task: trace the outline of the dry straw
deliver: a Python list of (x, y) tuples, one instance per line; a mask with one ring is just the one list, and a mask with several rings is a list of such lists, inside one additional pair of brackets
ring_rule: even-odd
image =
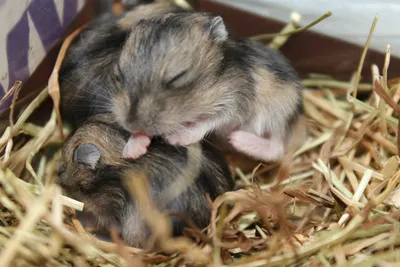
[[(29, 123), (29, 117), (50, 95), (58, 106), (57, 65), (48, 86), (25, 109), (17, 118), (12, 109), (8, 125), (0, 139), (2, 153), (0, 175), (0, 201), (1, 205), (0, 228), (0, 261), (2, 266), (177, 266), (183, 264), (213, 266), (280, 266), (284, 265), (311, 266), (343, 265), (348, 266), (387, 266), (400, 260), (399, 209), (400, 205), (398, 141), (400, 85), (399, 80), (388, 80), (387, 73), (390, 56), (389, 46), (381, 76), (377, 66), (372, 66), (373, 84), (360, 83), (360, 71), (350, 82), (338, 81), (323, 75), (312, 75), (303, 81), (305, 110), (308, 121), (308, 139), (300, 148), (277, 167), (254, 164), (254, 170), (247, 173), (236, 166), (237, 184), (241, 189), (221, 196), (212, 203), (212, 220), (207, 230), (187, 229), (185, 237), (173, 238), (166, 215), (155, 209), (146, 192), (146, 179), (126, 179), (129, 190), (142, 206), (152, 209), (142, 209), (142, 213), (155, 233), (149, 240), (156, 243), (161, 252), (147, 251), (126, 246), (112, 230), (112, 242), (101, 241), (84, 229), (74, 214), (74, 210), (82, 210), (84, 204), (64, 196), (54, 182), (59, 153), (48, 154), (49, 150), (58, 142), (58, 148), (69, 131), (57, 125), (57, 106), (45, 126)], [(270, 43), (273, 48), (279, 48), (291, 33), (302, 30), (296, 27), (301, 17), (297, 16), (282, 32)], [(1, 101), (12, 96), (17, 99), (19, 83)], [(361, 70), (367, 49), (367, 45), (358, 69)], [(266, 182), (266, 176), (272, 177), (274, 182)], [(355, 97), (362, 94), (364, 101)]]

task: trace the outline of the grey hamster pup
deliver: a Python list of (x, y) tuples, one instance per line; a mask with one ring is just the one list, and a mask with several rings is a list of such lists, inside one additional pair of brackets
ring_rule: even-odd
[[(129, 133), (113, 124), (105, 122), (109, 119), (90, 119), (72, 133), (65, 143), (62, 150), (62, 158), (59, 164), (59, 175), (58, 182), (68, 195), (84, 203), (84, 211), (96, 217), (99, 227), (109, 229), (114, 226), (120, 229), (122, 238), (129, 246), (146, 247), (151, 233), (139, 211), (138, 207), (125, 188), (123, 180), (124, 175), (128, 172), (138, 173), (144, 171), (148, 180), (150, 196), (160, 210), (180, 213), (191, 219), (198, 227), (203, 228), (209, 224), (211, 209), (206, 194), (212, 199), (226, 192), (234, 189), (234, 183), (227, 165), (223, 158), (213, 149), (209, 146), (198, 143), (192, 146), (184, 147), (173, 146), (155, 138), (144, 156), (136, 160), (121, 157), (122, 151), (129, 137)], [(185, 224), (178, 216), (171, 216), (170, 220), (173, 227), (173, 235), (181, 235)], [(187, 185), (183, 190), (176, 192), (183, 183)], [(187, 183), (191, 175), (195, 175), (191, 183)]]
[(170, 13), (141, 20), (134, 26), (120, 54), (113, 76), (118, 90), (114, 97), (112, 110), (120, 124), (133, 135), (124, 150), (124, 156), (137, 158), (147, 152), (141, 144), (147, 145), (152, 135), (163, 135), (170, 144), (187, 145), (199, 141), (210, 133), (215, 133), (224, 138), (238, 151), (260, 160), (271, 161), (281, 159), (287, 150), (288, 141), (299, 122), (302, 111), (302, 87), (298, 75), (287, 59), (278, 51), (271, 49), (256, 41), (229, 36), (225, 25), (221, 17), (199, 12), (184, 12), (180, 13)]
[(76, 36), (67, 52), (60, 69), (59, 74), (61, 93), (61, 110), (64, 120), (75, 126), (79, 124), (92, 115), (103, 113), (111, 112), (112, 104), (112, 100), (116, 90), (110, 76), (119, 59), (122, 48), (134, 25), (141, 19), (147, 17), (158, 16), (170, 12), (183, 12), (183, 9), (171, 3), (164, 1), (143, 5), (135, 6), (129, 9), (120, 16), (117, 17), (110, 13), (106, 13), (95, 20)]

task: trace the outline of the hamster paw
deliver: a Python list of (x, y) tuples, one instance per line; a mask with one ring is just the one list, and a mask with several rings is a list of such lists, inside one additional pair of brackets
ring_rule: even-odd
[(206, 132), (204, 129), (200, 128), (193, 128), (188, 131), (183, 132), (179, 134), (177, 134), (169, 135), (165, 137), (168, 143), (174, 145), (178, 145), (185, 146), (198, 142), (203, 139), (204, 136)]
[(279, 159), (283, 156), (284, 152), (284, 147), (282, 141), (271, 138), (272, 139), (267, 139), (260, 137), (253, 133), (239, 130), (231, 133), (228, 137), (230, 143), (236, 150), (256, 159), (266, 161), (274, 161)]
[(128, 141), (124, 148), (123, 153), (123, 157), (136, 159), (140, 157), (145, 154), (146, 154), (147, 150), (147, 148), (150, 144), (151, 141), (149, 137), (145, 135), (140, 135), (136, 136), (131, 136)]
[(169, 144), (174, 145), (178, 145), (185, 146), (190, 144), (193, 143), (192, 138), (191, 139), (189, 135), (179, 135), (178, 134), (174, 135), (166, 136), (166, 139)]
[(168, 135), (170, 136), (165, 136), (166, 141), (170, 144), (173, 145), (178, 145), (180, 138), (180, 136), (178, 135)]

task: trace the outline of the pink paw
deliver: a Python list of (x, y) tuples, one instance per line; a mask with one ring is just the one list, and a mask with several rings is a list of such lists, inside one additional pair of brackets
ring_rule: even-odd
[(170, 136), (166, 136), (166, 139), (169, 144), (176, 145), (185, 146), (195, 142), (197, 141), (193, 141), (191, 137), (187, 135), (172, 135)]
[(236, 150), (256, 159), (267, 161), (272, 161), (277, 160), (281, 158), (284, 152), (284, 148), (281, 140), (267, 139), (260, 137), (253, 133), (244, 131), (233, 131), (228, 137), (230, 143)]
[(168, 143), (172, 145), (179, 145), (180, 137), (179, 135), (169, 135), (171, 136), (166, 136), (165, 138)]
[(125, 146), (123, 152), (123, 157), (128, 158), (136, 159), (140, 157), (145, 154), (146, 154), (147, 150), (147, 148), (150, 144), (151, 142), (150, 137), (149, 137), (145, 135), (132, 135)]
[(259, 146), (259, 143), (254, 140), (255, 139), (255, 135), (251, 133), (244, 131), (235, 131), (231, 133), (230, 133), (228, 137), (230, 143), (235, 149), (239, 151), (247, 154), (249, 150), (250, 151), (257, 147), (252, 147), (255, 145)]

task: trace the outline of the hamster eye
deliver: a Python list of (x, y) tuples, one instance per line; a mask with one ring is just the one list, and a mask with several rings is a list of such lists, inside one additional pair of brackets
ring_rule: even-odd
[(164, 86), (166, 89), (170, 89), (178, 87), (184, 85), (179, 83), (185, 76), (188, 72), (188, 70), (184, 70), (176, 75), (172, 78), (165, 82), (164, 81)]

